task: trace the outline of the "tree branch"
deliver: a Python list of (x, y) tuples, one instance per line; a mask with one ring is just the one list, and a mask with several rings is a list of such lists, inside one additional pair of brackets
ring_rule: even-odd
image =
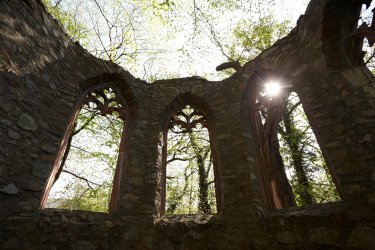
[(89, 184), (97, 185), (95, 186), (100, 186), (100, 184), (95, 183), (89, 180), (74, 173), (67, 170), (62, 170), (62, 172), (67, 173), (73, 176), (86, 182), (88, 186), (91, 189), (95, 192), (95, 189)]

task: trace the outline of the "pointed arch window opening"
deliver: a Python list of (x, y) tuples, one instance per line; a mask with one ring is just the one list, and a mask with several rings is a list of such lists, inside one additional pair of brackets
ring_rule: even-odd
[(208, 214), (217, 213), (218, 209), (220, 205), (218, 197), (218, 180), (216, 156), (211, 147), (211, 135), (207, 118), (200, 110), (190, 105), (187, 105), (172, 114), (166, 131), (164, 131), (163, 138), (164, 143), (163, 150), (163, 168), (162, 177), (163, 181), (162, 196), (162, 214)]
[[(334, 174), (326, 162), (314, 133), (311, 128), (301, 103), (297, 94), (289, 89), (284, 89), (285, 93), (270, 98), (260, 92), (252, 99), (254, 104), (251, 113), (251, 126), (254, 134), (257, 151), (256, 160), (257, 170), (260, 177), (261, 190), (265, 204), (269, 208), (282, 208), (308, 204), (330, 202), (340, 200), (340, 190)], [(307, 138), (297, 146), (297, 150), (304, 150), (304, 156), (302, 160), (303, 167), (302, 172), (306, 172), (306, 178), (303, 178), (310, 194), (310, 199), (301, 201), (301, 194), (305, 192), (296, 184), (301, 183), (301, 172), (297, 175), (295, 170), (295, 163), (291, 163), (292, 154), (289, 145), (286, 141), (294, 141), (287, 137), (294, 132), (299, 131)], [(293, 131), (288, 127), (289, 131), (285, 131), (288, 115), (298, 111), (299, 113), (295, 119), (298, 126), (292, 128)], [(308, 146), (302, 144), (308, 141), (311, 145)]]
[(64, 137), (51, 174), (47, 182), (41, 203), (41, 208), (60, 208), (74, 210), (83, 210), (105, 212), (112, 212), (116, 210), (122, 164), (124, 156), (125, 131), (127, 116), (127, 106), (118, 89), (111, 82), (92, 87), (84, 92), (79, 101)]

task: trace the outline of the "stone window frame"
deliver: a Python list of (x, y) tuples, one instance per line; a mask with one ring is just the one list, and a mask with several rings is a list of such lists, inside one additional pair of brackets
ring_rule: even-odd
[[(258, 150), (259, 146), (254, 134), (254, 141), (256, 158), (255, 165), (255, 171), (258, 178), (257, 186), (259, 187), (260, 196), (264, 207), (269, 210), (274, 211), (285, 209), (304, 207), (309, 205), (300, 206), (296, 206), (294, 199), (291, 200), (294, 196), (287, 178), (283, 169), (277, 169), (273, 166), (267, 169), (260, 167), (257, 157), (259, 156)], [(292, 85), (283, 86), (289, 89), (289, 92), (295, 92), (300, 99), (302, 106), (305, 107), (305, 103), (293, 86), (293, 81), (282, 77), (279, 72), (271, 72), (266, 70), (260, 74), (257, 70), (248, 80), (243, 97), (243, 102), (247, 111), (247, 119), (249, 122), (251, 129), (251, 133), (254, 133), (254, 126), (251, 113), (259, 112), (258, 103), (256, 103), (256, 98), (262, 90), (263, 86), (267, 81), (266, 79), (281, 79), (281, 82), (290, 82)], [(319, 131), (315, 126), (313, 121), (307, 111), (305, 109), (306, 116), (320, 148), (322, 152), (323, 157), (326, 162), (329, 173), (336, 188), (338, 194), (343, 201), (345, 199), (343, 191), (332, 164), (330, 161), (323, 144), (319, 137)], [(324, 204), (311, 204), (314, 206)], [(274, 106), (278, 104), (270, 104)]]
[[(160, 203), (158, 211), (161, 216), (169, 216), (165, 213), (166, 205), (166, 180), (167, 154), (167, 143), (168, 131), (170, 127), (170, 122), (177, 113), (188, 105), (199, 112), (199, 114), (205, 119), (205, 127), (208, 131), (211, 151), (213, 162), (214, 181), (216, 201), (217, 214), (221, 214), (223, 207), (223, 196), (219, 163), (219, 159), (216, 147), (214, 118), (206, 103), (198, 97), (194, 96), (189, 93), (185, 93), (175, 98), (164, 113), (164, 116), (160, 141), (161, 149), (159, 153), (161, 157), (160, 169), (161, 173), (161, 178), (160, 185), (161, 183)], [(184, 216), (187, 214), (178, 214), (172, 216)]]
[[(109, 205), (109, 213), (116, 213), (119, 196), (120, 184), (121, 180), (122, 166), (124, 161), (126, 140), (128, 128), (129, 107), (122, 93), (115, 83), (111, 82), (94, 85), (84, 90), (78, 99), (74, 108), (62, 140), (50, 174), (42, 194), (42, 197), (40, 203), (40, 208), (43, 209), (48, 199), (50, 191), (54, 184), (56, 176), (61, 167), (61, 162), (64, 156), (68, 143), (69, 138), (72, 132), (74, 124), (83, 106), (93, 102), (102, 106), (97, 108), (102, 115), (105, 116), (114, 112), (118, 112), (120, 117), (124, 124), (122, 129), (119, 147), (119, 152), (116, 165), (115, 172), (112, 184), (112, 190)], [(98, 103), (101, 102), (89, 93), (100, 92), (110, 88), (115, 93), (115, 97), (106, 101), (103, 105)], [(108, 106), (111, 102), (116, 102), (117, 104), (121, 104), (121, 110), (117, 108), (112, 108)]]

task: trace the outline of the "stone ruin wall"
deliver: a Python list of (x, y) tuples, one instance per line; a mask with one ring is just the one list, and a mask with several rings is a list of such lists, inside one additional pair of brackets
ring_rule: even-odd
[[(198, 77), (162, 80), (150, 84), (135, 78), (127, 71), (112, 63), (95, 58), (67, 36), (59, 24), (47, 13), (39, 2), (34, 0), (0, 1), (0, 230), (0, 249), (227, 249), (375, 249), (375, 79), (366, 67), (361, 66), (354, 41), (347, 38), (355, 28), (359, 13), (358, 9), (365, 0), (312, 0), (305, 14), (289, 35), (264, 52), (231, 77), (222, 81), (211, 82)], [(343, 201), (332, 203), (277, 210), (269, 210), (263, 206), (259, 189), (259, 178), (255, 169), (255, 144), (249, 125), (249, 108), (245, 98), (250, 85), (257, 84), (253, 75), (276, 75), (283, 78), (299, 96), (325, 155), (338, 182)], [(40, 201), (63, 137), (79, 96), (87, 88), (105, 82), (112, 82), (121, 90), (129, 105), (128, 133), (125, 159), (123, 165), (117, 210), (113, 215), (83, 211), (65, 211), (39, 208)], [(214, 145), (218, 157), (221, 186), (222, 209), (217, 215), (182, 215), (160, 216), (160, 191), (159, 138), (165, 116), (172, 101), (187, 94), (205, 102), (214, 122)]]

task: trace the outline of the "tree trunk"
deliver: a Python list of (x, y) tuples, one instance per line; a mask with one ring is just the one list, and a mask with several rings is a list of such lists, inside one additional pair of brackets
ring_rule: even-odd
[(285, 129), (285, 134), (282, 136), (290, 150), (292, 160), (294, 169), (296, 172), (297, 183), (297, 187), (295, 191), (300, 197), (302, 204), (313, 204), (314, 200), (311, 194), (311, 188), (306, 174), (304, 165), (303, 160), (303, 152), (301, 152), (301, 148), (299, 146), (301, 142), (300, 136), (295, 134), (294, 132), (296, 129), (290, 116), (286, 111), (283, 116), (284, 125)]
[(192, 145), (196, 160), (198, 168), (199, 182), (199, 193), (198, 210), (203, 213), (207, 214), (212, 212), (208, 199), (208, 184), (207, 175), (205, 169), (205, 159), (202, 154), (203, 154), (203, 150), (202, 149), (198, 144), (194, 135), (193, 136), (193, 132), (189, 132), (189, 137), (191, 145)]
[[(295, 198), (285, 172), (284, 164), (279, 149), (279, 145), (277, 135), (277, 128), (282, 116), (284, 103), (282, 98), (270, 100), (264, 98), (261, 103), (256, 101), (256, 96), (249, 97), (252, 108), (250, 112), (250, 123), (256, 146), (256, 168), (260, 181), (260, 187), (265, 205), (270, 209), (292, 207), (296, 205)], [(258, 93), (259, 89), (254, 89), (254, 93)], [(264, 111), (261, 109), (263, 108), (267, 109)], [(262, 121), (262, 114), (264, 119)]]

